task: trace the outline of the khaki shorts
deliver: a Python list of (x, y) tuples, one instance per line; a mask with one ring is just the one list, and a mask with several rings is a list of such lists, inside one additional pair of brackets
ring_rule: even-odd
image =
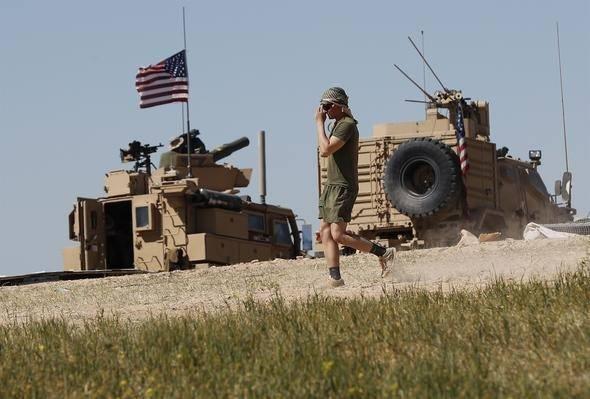
[(352, 209), (356, 199), (358, 191), (345, 186), (337, 185), (326, 185), (321, 193), (319, 201), (319, 219), (323, 219), (327, 223), (351, 222)]

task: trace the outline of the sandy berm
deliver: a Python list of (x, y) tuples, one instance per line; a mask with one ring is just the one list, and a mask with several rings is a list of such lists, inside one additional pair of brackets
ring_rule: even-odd
[(204, 311), (215, 312), (234, 307), (246, 299), (266, 300), (277, 294), (290, 301), (318, 294), (335, 297), (374, 297), (393, 290), (413, 287), (428, 290), (472, 289), (483, 286), (499, 278), (508, 281), (523, 281), (533, 278), (548, 280), (555, 278), (558, 273), (577, 270), (582, 262), (590, 257), (590, 237), (578, 237), (562, 240), (517, 241), (510, 240), (453, 247), (398, 252), (393, 272), (382, 280), (376, 258), (372, 255), (361, 254), (342, 258), (342, 268), (346, 286), (330, 289), (327, 284), (327, 273), (324, 259), (277, 260), (265, 262), (256, 262), (197, 270), (168, 272), (88, 280), (52, 282), (14, 287), (0, 287), (0, 324), (52, 317), (59, 317), (76, 322), (95, 317), (99, 314), (106, 316), (116, 315), (124, 319), (139, 320), (164, 313), (171, 316)]

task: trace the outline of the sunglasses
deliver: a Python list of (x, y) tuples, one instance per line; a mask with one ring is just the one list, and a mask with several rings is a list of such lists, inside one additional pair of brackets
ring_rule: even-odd
[(325, 111), (329, 111), (331, 109), (334, 104), (330, 103), (325, 103), (321, 104), (322, 109)]

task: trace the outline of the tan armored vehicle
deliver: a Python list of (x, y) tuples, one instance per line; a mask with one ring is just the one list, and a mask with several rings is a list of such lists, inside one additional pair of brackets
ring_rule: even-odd
[[(428, 99), (425, 119), (420, 121), (379, 124), (373, 127), (372, 137), (359, 140), (359, 192), (348, 229), (370, 240), (377, 239), (390, 246), (446, 246), (456, 244), (460, 237), (460, 230), (465, 229), (475, 234), (500, 232), (504, 237), (521, 238), (526, 223), (557, 223), (571, 221), (575, 212), (570, 205), (571, 174), (566, 172), (562, 183), (556, 184), (556, 195), (550, 195), (536, 168), (540, 165), (541, 151), (529, 151), (530, 160), (525, 161), (510, 156), (506, 147), (498, 149), (490, 136), (489, 102), (464, 99), (460, 91), (445, 89), (432, 95), (424, 92)], [(326, 178), (326, 160), (318, 157), (320, 191)], [(459, 140), (463, 138), (467, 156), (465, 174), (461, 168)], [(557, 205), (557, 197), (560, 193), (567, 204)]]
[[(127, 150), (121, 150), (122, 162), (135, 162), (134, 170), (115, 170), (107, 173), (104, 188), (106, 196), (98, 199), (78, 198), (69, 217), (69, 237), (81, 245), (64, 250), (64, 270), (135, 269), (149, 271), (162, 271), (190, 268), (199, 264), (222, 265), (258, 260), (268, 260), (276, 258), (292, 258), (299, 254), (300, 236), (292, 210), (263, 203), (254, 203), (247, 197), (236, 196), (237, 188), (248, 186), (252, 169), (240, 169), (228, 164), (217, 164), (221, 160), (250, 143), (245, 137), (210, 151), (206, 150), (196, 130), (192, 130), (190, 140), (186, 133), (171, 141), (171, 151), (162, 154), (159, 167), (152, 173), (150, 156), (159, 146), (144, 145), (134, 140)], [(191, 144), (191, 159), (188, 163), (187, 142)]]

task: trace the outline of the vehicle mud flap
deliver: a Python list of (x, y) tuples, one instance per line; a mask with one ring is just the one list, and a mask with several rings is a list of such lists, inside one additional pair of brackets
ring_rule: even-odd
[(188, 257), (185, 252), (182, 248), (173, 248), (166, 250), (164, 257), (164, 263), (166, 270), (170, 271), (177, 270), (184, 270), (189, 269), (189, 265), (190, 265)]
[(383, 181), (385, 190), (392, 205), (400, 212), (412, 218), (422, 218), (431, 216), (444, 209), (455, 206), (462, 197), (463, 185), (458, 157), (451, 147), (438, 140), (427, 138), (415, 138), (402, 143), (393, 153), (386, 165)]

